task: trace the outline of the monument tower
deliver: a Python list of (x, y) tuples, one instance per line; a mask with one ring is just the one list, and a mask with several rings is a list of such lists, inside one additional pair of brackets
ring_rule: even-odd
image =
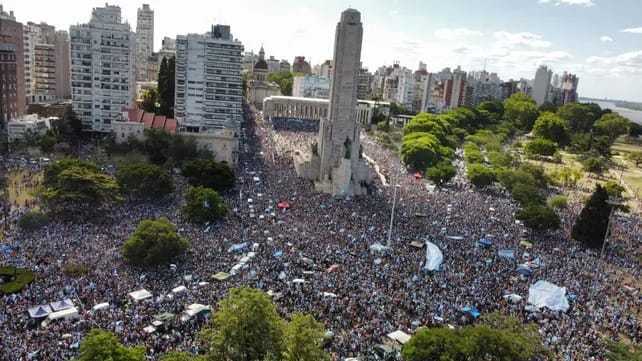
[(371, 180), (370, 171), (362, 156), (360, 141), (361, 127), (357, 124), (356, 117), (358, 78), (360, 69), (363, 29), (360, 13), (353, 9), (347, 9), (341, 15), (341, 20), (337, 25), (335, 39), (333, 75), (330, 90), (330, 99), (328, 117), (321, 120), (318, 142), (311, 150), (311, 154), (305, 154), (299, 153), (295, 158), (295, 167), (299, 176), (315, 181), (315, 187), (319, 191), (339, 196), (363, 195), (367, 191), (366, 186)]

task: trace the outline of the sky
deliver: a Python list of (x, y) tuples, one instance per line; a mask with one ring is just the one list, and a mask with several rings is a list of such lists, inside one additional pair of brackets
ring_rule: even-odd
[[(163, 37), (191, 33), (205, 33), (215, 23), (231, 25), (234, 36), (244, 43), (246, 51), (258, 51), (263, 44), (267, 55), (292, 62), (294, 56), (303, 55), (315, 65), (332, 57), (334, 33), (341, 11), (351, 6), (361, 12), (364, 29), (362, 61), (372, 72), (382, 65), (389, 65), (396, 61), (409, 68), (416, 69), (420, 60), (428, 65), (428, 70), (436, 72), (447, 67), (497, 72), (502, 79), (533, 78), (537, 67), (543, 63), (558, 73), (569, 71), (580, 76), (579, 96), (642, 101), (642, 0), (340, 0), (273, 0), (267, 1), (245, 0), (149, 0), (145, 1), (111, 0), (109, 4), (121, 6), (125, 18), (135, 31), (136, 10), (144, 2), (149, 4), (155, 12), (155, 48), (159, 48)], [(104, 0), (0, 0), (6, 10), (14, 10), (19, 21), (45, 22), (67, 30), (69, 25), (88, 22), (93, 7), (104, 6)]]

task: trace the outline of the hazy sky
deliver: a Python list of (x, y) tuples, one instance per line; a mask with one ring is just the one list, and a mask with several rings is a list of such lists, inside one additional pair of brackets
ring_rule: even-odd
[[(262, 43), (268, 55), (291, 60), (297, 55), (304, 55), (315, 64), (331, 57), (335, 25), (343, 8), (353, 7), (361, 11), (365, 29), (362, 60), (371, 70), (396, 61), (415, 70), (419, 61), (427, 62), (429, 71), (440, 71), (443, 67), (460, 65), (466, 70), (481, 70), (485, 65), (489, 71), (498, 72), (503, 79), (524, 77), (532, 78), (538, 65), (549, 64), (555, 72), (571, 71), (580, 75), (580, 96), (605, 97), (642, 101), (642, 0), (346, 0), (273, 0), (267, 1), (245, 0), (147, 0), (155, 12), (155, 48), (159, 47), (163, 36), (206, 32), (213, 23), (230, 24), (234, 35), (244, 43), (246, 50), (258, 50)], [(102, 0), (0, 0), (6, 9), (14, 10), (19, 21), (45, 21), (60, 28), (89, 20), (92, 7), (105, 5)], [(144, 1), (112, 0), (110, 4), (121, 5), (125, 19), (135, 28), (136, 10)]]

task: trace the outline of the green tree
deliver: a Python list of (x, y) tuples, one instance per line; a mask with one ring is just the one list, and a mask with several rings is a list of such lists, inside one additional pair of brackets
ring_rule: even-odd
[(588, 172), (593, 173), (596, 175), (600, 175), (606, 170), (607, 166), (606, 159), (600, 156), (589, 155), (589, 156), (581, 160), (584, 170)]
[(582, 242), (586, 247), (598, 249), (602, 246), (607, 229), (608, 222), (612, 207), (608, 202), (609, 197), (606, 189), (598, 184), (596, 189), (585, 205), (574, 225), (572, 231), (572, 238), (577, 241)]
[(504, 104), (500, 101), (494, 100), (496, 101), (485, 101), (481, 103), (477, 106), (477, 111), (483, 114), (486, 120), (485, 124), (490, 124), (499, 123), (503, 118), (505, 109), (504, 108)]
[(158, 105), (159, 96), (156, 89), (151, 88), (146, 90), (143, 94), (142, 99), (142, 108), (145, 112), (156, 113), (159, 111)]
[(558, 149), (557, 145), (553, 142), (549, 140), (541, 138), (536, 138), (526, 144), (524, 148), (525, 153), (530, 156), (553, 156)]
[(554, 142), (563, 147), (569, 143), (570, 139), (567, 122), (563, 119), (553, 113), (543, 113), (536, 121), (534, 125), (533, 130), (535, 136), (541, 138)]
[(628, 345), (620, 341), (621, 342), (607, 341), (607, 350), (606, 354), (607, 360), (612, 361), (642, 361), (642, 347), (638, 345)]
[[(67, 165), (62, 171), (54, 175), (51, 168), (48, 176), (45, 171), (45, 178), (46, 189), (42, 192), (42, 199), (47, 208), (54, 213), (66, 218), (80, 216), (95, 215), (121, 201), (119, 185), (112, 177), (93, 169), (91, 165)], [(57, 169), (59, 164), (52, 166)], [(56, 181), (51, 183), (53, 177)]]
[(274, 305), (268, 295), (258, 290), (246, 288), (231, 289), (228, 296), (219, 302), (218, 309), (213, 318), (211, 326), (204, 329), (201, 333), (201, 337), (205, 344), (209, 353), (208, 359), (213, 360), (253, 361), (273, 359), (278, 360), (285, 350), (284, 341), (284, 325)]
[(164, 355), (160, 358), (160, 361), (206, 361), (206, 358), (203, 356), (196, 356), (186, 352), (171, 352)]
[(521, 93), (516, 93), (506, 100), (504, 104), (505, 111), (504, 114), (504, 119), (514, 124), (518, 128), (524, 131), (530, 131), (539, 115), (539, 112), (536, 104), (531, 98)]
[(594, 127), (597, 134), (599, 135), (608, 137), (611, 144), (619, 137), (623, 135), (628, 134), (631, 122), (627, 119), (615, 113), (611, 113), (603, 116), (596, 122)]
[(322, 361), (330, 359), (329, 355), (324, 351), (323, 347), (325, 330), (323, 325), (314, 319), (312, 316), (297, 313), (292, 316), (290, 322), (286, 325), (284, 333), (285, 347), (283, 361)]
[(176, 227), (165, 218), (161, 218), (156, 220), (145, 220), (140, 223), (135, 231), (129, 239), (124, 243), (122, 251), (125, 259), (131, 264), (141, 266), (153, 266), (167, 263), (184, 252), (189, 246), (189, 242), (184, 238), (178, 235), (176, 231)]
[(456, 168), (448, 161), (441, 161), (436, 165), (430, 168), (426, 171), (426, 175), (433, 183), (439, 187), (441, 187), (450, 181), (456, 174)]
[(548, 206), (554, 209), (563, 209), (567, 207), (568, 205), (568, 199), (566, 196), (562, 195), (556, 195), (550, 198), (549, 198), (547, 202)]
[(168, 58), (164, 57), (161, 62), (159, 71), (158, 88), (159, 114), (172, 118), (174, 117), (174, 108), (175, 86), (175, 57)]
[(182, 169), (182, 173), (187, 179), (190, 185), (197, 187), (199, 186), (213, 189), (220, 192), (230, 189), (234, 186), (235, 178), (233, 171), (226, 163), (220, 163), (210, 159), (197, 159), (186, 162)]
[(429, 133), (411, 133), (411, 134), (404, 136), (401, 149), (401, 157), (404, 163), (417, 170), (423, 170), (438, 163), (442, 159), (451, 155), (451, 151), (447, 148), (441, 145), (441, 144), (437, 137)]
[(469, 164), (467, 167), (467, 173), (468, 177), (472, 184), (478, 187), (485, 187), (490, 185), (496, 181), (496, 173), (490, 168), (480, 164)]
[(216, 191), (212, 189), (201, 187), (190, 187), (186, 195), (186, 203), (183, 209), (183, 212), (187, 219), (194, 223), (202, 224), (214, 221), (224, 216), (227, 212), (227, 208), (222, 199)]
[(50, 187), (56, 185), (58, 181), (58, 175), (65, 170), (73, 167), (86, 169), (92, 172), (98, 172), (99, 170), (95, 164), (75, 158), (65, 158), (50, 164), (45, 168), (44, 172), (44, 176), (43, 183), (45, 187)]
[(516, 218), (524, 222), (525, 226), (533, 230), (538, 231), (553, 230), (559, 228), (560, 224), (560, 218), (551, 207), (534, 204), (530, 204), (523, 208), (516, 214)]
[(642, 125), (637, 123), (631, 122), (630, 125), (629, 132), (629, 136), (635, 138), (640, 137), (642, 134)]
[(579, 133), (586, 133), (590, 132), (594, 124), (601, 116), (601, 111), (599, 111), (594, 107), (589, 105), (576, 103), (570, 103), (562, 106), (557, 110), (557, 115), (568, 122), (569, 129), (572, 134)]
[(118, 339), (115, 335), (109, 332), (95, 329), (88, 333), (80, 344), (78, 361), (145, 361), (145, 349), (142, 347), (125, 347)]
[(289, 71), (283, 71), (281, 72), (273, 73), (268, 75), (268, 80), (276, 83), (281, 88), (281, 93), (285, 96), (292, 96), (293, 79), (295, 74)]
[(156, 199), (172, 193), (174, 189), (173, 181), (171, 175), (160, 167), (156, 165), (144, 163), (129, 163), (118, 167), (116, 174), (116, 178), (124, 194), (128, 195), (132, 198), (143, 199)]
[(406, 361), (449, 360), (466, 360), (470, 346), (470, 341), (459, 331), (453, 330), (446, 328), (420, 328), (402, 348), (402, 358)]

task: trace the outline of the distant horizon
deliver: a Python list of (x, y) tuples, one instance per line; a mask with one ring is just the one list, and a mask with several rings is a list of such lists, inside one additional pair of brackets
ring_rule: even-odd
[[(263, 44), (267, 55), (290, 61), (301, 54), (314, 65), (332, 58), (334, 32), (340, 13), (349, 6), (361, 11), (364, 30), (362, 58), (364, 65), (371, 71), (398, 61), (401, 65), (414, 70), (420, 61), (426, 63), (430, 72), (437, 72), (446, 67), (455, 68), (459, 66), (468, 71), (486, 70), (497, 73), (502, 79), (533, 79), (538, 65), (548, 65), (555, 73), (570, 72), (580, 77), (578, 92), (582, 97), (624, 99), (642, 103), (642, 20), (639, 16), (640, 0), (593, 0), (587, 1), (565, 0), (484, 0), (476, 2), (457, 0), (446, 2), (434, 0), (353, 0), (350, 4), (340, 0), (328, 0), (324, 3), (287, 0), (275, 0), (272, 7), (250, 0), (221, 3), (203, 3), (196, 0), (184, 0), (180, 5), (162, 0), (110, 0), (110, 4), (122, 7), (123, 19), (136, 31), (136, 10), (146, 2), (155, 13), (155, 49), (159, 49), (163, 36), (175, 37), (179, 34), (204, 33), (215, 23), (231, 25), (233, 35), (244, 44), (245, 50), (257, 52)], [(65, 0), (64, 11), (59, 11), (60, 4), (36, 0), (2, 0), (5, 10), (14, 11), (18, 21), (46, 22), (66, 31), (70, 25), (89, 22), (93, 7), (105, 6), (105, 0)]]

